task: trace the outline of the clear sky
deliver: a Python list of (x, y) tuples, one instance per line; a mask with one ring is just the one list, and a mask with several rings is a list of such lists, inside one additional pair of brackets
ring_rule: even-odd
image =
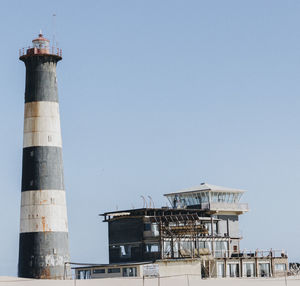
[[(17, 269), (24, 99), (25, 67), (18, 59), (18, 49), (29, 45), (41, 28), (47, 38), (52, 39), (54, 29), (58, 43), (63, 50), (63, 61), (58, 64), (58, 77), (69, 226), (71, 261), (108, 263), (107, 226), (97, 214), (122, 208), (143, 207), (141, 195), (152, 197), (156, 206), (166, 205), (166, 201), (162, 194), (197, 185), (203, 182), (248, 190), (242, 201), (249, 203), (251, 211), (240, 218), (243, 236), (242, 249), (287, 249), (291, 261), (300, 261), (300, 211), (300, 16), (300, 1), (255, 0), (247, 1), (156, 0), (58, 1), (0, 1), (1, 62), (0, 67), (0, 128), (1, 132), (0, 189), (1, 194), (0, 219), (1, 234), (0, 253), (0, 275), (16, 275)], [(52, 24), (52, 13), (56, 14), (56, 25)]]

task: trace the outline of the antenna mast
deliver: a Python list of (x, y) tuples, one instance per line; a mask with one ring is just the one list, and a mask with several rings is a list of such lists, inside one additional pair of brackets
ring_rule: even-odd
[(52, 44), (55, 49), (57, 47), (56, 36), (56, 16), (55, 12), (52, 16), (52, 24), (53, 36), (53, 40), (52, 38), (53, 43)]

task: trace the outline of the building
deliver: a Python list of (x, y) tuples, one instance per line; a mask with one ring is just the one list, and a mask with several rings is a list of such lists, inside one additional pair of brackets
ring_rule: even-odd
[[(203, 277), (237, 277), (278, 276), (287, 270), (287, 256), (284, 252), (271, 250), (267, 251), (242, 251), (240, 247), (241, 235), (239, 225), (239, 216), (248, 211), (248, 204), (240, 202), (244, 192), (243, 190), (227, 188), (204, 183), (199, 186), (181, 191), (164, 195), (170, 203), (170, 207), (133, 209), (103, 213), (104, 221), (108, 223), (109, 246), (109, 265), (95, 266), (76, 268), (77, 277), (89, 277), (93, 278), (112, 277), (110, 268), (119, 269), (114, 272), (116, 276), (127, 276), (122, 271), (133, 267), (135, 276), (147, 276), (147, 272), (141, 268), (148, 264), (156, 265), (156, 276), (171, 272), (165, 270), (167, 266), (175, 274), (183, 271), (187, 274), (197, 274)], [(194, 263), (199, 266), (193, 268)], [(102, 271), (101, 276), (98, 271)]]
[(40, 33), (38, 37), (32, 41), (32, 47), (20, 50), (20, 60), (25, 63), (26, 69), (25, 103), (24, 122), (23, 153), (21, 203), (18, 276), (28, 278), (62, 279), (70, 274), (69, 268), (65, 268), (65, 263), (70, 261), (69, 252), (68, 229), (62, 155), (62, 146), (56, 72), (56, 65), (62, 58), (61, 50), (50, 46), (49, 41)]

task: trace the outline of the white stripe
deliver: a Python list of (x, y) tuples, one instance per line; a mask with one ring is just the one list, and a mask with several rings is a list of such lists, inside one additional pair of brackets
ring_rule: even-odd
[(45, 232), (52, 231), (67, 232), (68, 230), (67, 214), (66, 207), (65, 191), (59, 190), (40, 190), (36, 191), (28, 191), (22, 192), (21, 199), (21, 212), (20, 229), (20, 233), (33, 232)]
[(24, 133), (23, 142), (23, 146), (24, 148), (28, 147), (37, 146), (49, 146), (62, 147), (62, 144), (61, 135), (56, 133), (46, 132), (32, 132), (30, 133)]
[(25, 103), (25, 118), (32, 117), (38, 117), (42, 116), (47, 117), (59, 117), (59, 104), (56, 102), (42, 101), (39, 101), (35, 102), (31, 102)]
[(57, 102), (45, 102), (41, 101), (39, 102), (30, 102), (25, 104), (24, 121), (24, 131), (23, 146), (24, 148), (34, 146), (54, 146), (61, 147), (62, 145), (60, 125), (59, 106)]
[(60, 133), (60, 121), (59, 117), (29, 117), (24, 119), (24, 132), (43, 132), (48, 131), (58, 133)]

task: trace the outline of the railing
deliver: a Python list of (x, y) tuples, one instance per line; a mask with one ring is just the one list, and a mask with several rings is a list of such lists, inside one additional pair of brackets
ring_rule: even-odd
[(268, 258), (287, 258), (287, 252), (283, 250), (275, 250), (269, 249), (271, 250), (257, 250), (253, 251), (247, 250), (241, 250), (238, 252), (234, 252), (231, 250), (214, 250), (214, 256), (218, 258)]
[(46, 54), (55, 55), (61, 57), (62, 57), (62, 49), (60, 49), (56, 47), (52, 46), (53, 47), (44, 48), (40, 49), (35, 47), (29, 46), (27, 48), (23, 48), (19, 49), (19, 57), (27, 55), (38, 54)]
[[(246, 259), (255, 259), (253, 258), (268, 259), (274, 258), (278, 259), (280, 258), (287, 259), (287, 252), (282, 250), (258, 250), (254, 251), (242, 250), (234, 252), (235, 251), (225, 249), (219, 250), (215, 249), (215, 244), (214, 248), (208, 247), (210, 248), (194, 248), (180, 247), (180, 249), (173, 249), (174, 257), (172, 258), (195, 258), (200, 257), (204, 255), (211, 255), (216, 258), (226, 258), (237, 259), (241, 258)], [(173, 257), (171, 255), (172, 251), (171, 247), (166, 249), (162, 253), (163, 259), (169, 259)]]

